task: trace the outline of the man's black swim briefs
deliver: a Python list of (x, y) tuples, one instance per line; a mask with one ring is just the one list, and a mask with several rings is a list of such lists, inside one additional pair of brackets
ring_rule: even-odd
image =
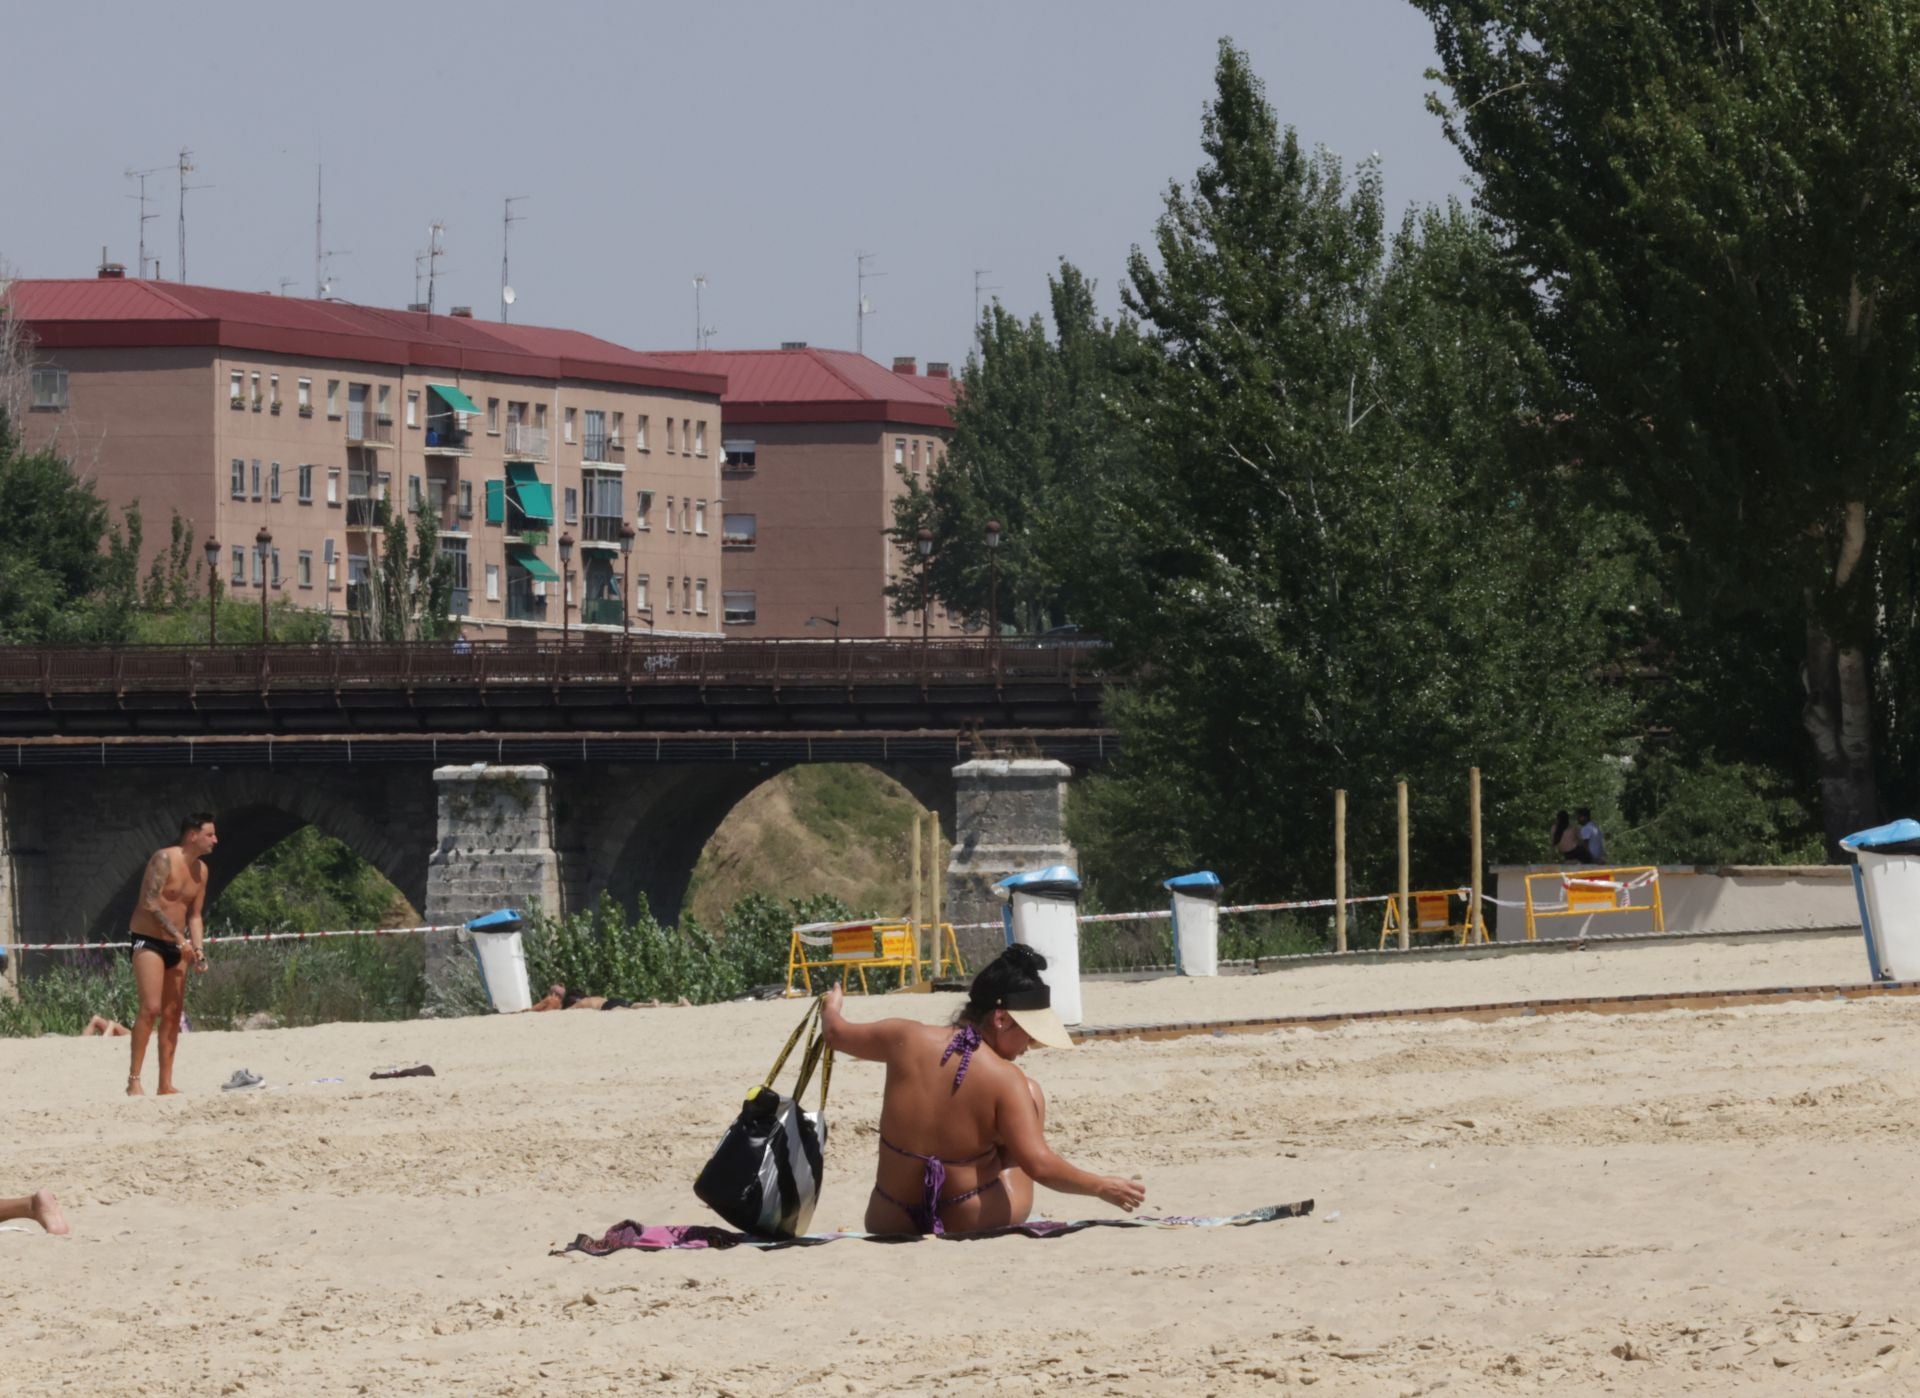
[(182, 949), (175, 943), (134, 933), (130, 933), (130, 958), (143, 949), (159, 954), (162, 958), (166, 969), (170, 970), (178, 966), (182, 959)]

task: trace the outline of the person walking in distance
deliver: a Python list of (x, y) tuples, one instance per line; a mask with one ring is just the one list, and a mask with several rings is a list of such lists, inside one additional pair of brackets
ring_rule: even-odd
[(158, 1095), (174, 1095), (173, 1066), (182, 1019), (187, 966), (205, 971), (203, 914), (207, 877), (204, 859), (219, 843), (212, 815), (197, 812), (182, 819), (178, 842), (153, 853), (142, 877), (139, 898), (130, 920), (130, 955), (140, 1006), (132, 1034), (127, 1096), (143, 1095), (141, 1079), (146, 1050), (156, 1024), (160, 1030)]

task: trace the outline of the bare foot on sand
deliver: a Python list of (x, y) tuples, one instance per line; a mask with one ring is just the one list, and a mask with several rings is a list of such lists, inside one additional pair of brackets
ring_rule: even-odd
[(138, 1077), (129, 1076), (126, 1089), (126, 1095), (132, 1097), (144, 1095), (144, 1090)]
[(58, 1200), (51, 1191), (42, 1189), (31, 1197), (31, 1216), (41, 1224), (47, 1233), (55, 1235), (67, 1235), (70, 1230)]
[(156, 1095), (182, 1095), (180, 1090), (170, 1085), (159, 1087)]

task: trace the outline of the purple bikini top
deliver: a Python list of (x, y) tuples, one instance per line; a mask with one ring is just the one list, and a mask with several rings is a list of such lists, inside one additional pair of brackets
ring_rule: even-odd
[(958, 1053), (960, 1061), (953, 1081), (953, 1090), (957, 1091), (964, 1080), (974, 1051), (981, 1047), (982, 1041), (976, 1028), (970, 1024), (962, 1024), (955, 1031), (940, 1059), (942, 1067), (948, 1059)]

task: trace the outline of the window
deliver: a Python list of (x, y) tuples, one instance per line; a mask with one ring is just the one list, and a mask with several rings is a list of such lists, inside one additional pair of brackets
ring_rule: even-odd
[(706, 422), (702, 420), (695, 424), (695, 454), (702, 456), (706, 455)]
[[(465, 538), (444, 539), (440, 540), (440, 552), (451, 563), (451, 587), (456, 590), (457, 598), (463, 600), (470, 586), (468, 544)], [(455, 610), (464, 612), (464, 606), (457, 606)]]
[(257, 547), (247, 550), (251, 558), (252, 584), (257, 587), (265, 587), (265, 571), (266, 561), (260, 549)]
[(534, 403), (534, 427), (544, 430), (547, 425), (547, 405), (543, 403)]
[(282, 492), (281, 487), (281, 463), (275, 462), (270, 463), (269, 474), (269, 499), (273, 501), (280, 501)]
[(340, 503), (340, 467), (330, 467), (328, 471), (326, 497), (326, 502), (331, 506), (337, 507)]
[(706, 590), (706, 579), (700, 579), (695, 590), (689, 594), (688, 581), (684, 576), (682, 580), (683, 597), (692, 596), (695, 600), (694, 610), (699, 614), (705, 615), (707, 609)]
[(563, 491), (563, 521), (570, 524), (578, 522), (578, 503), (579, 493), (576, 487), (566, 487)]
[(676, 611), (676, 579), (670, 575), (667, 579), (667, 598), (666, 610), (670, 615)]
[(905, 439), (896, 439), (894, 446), (893, 462), (896, 467), (904, 466), (905, 462)]
[(588, 471), (583, 474), (583, 508), (586, 539), (597, 542), (617, 542), (620, 537), (620, 528), (623, 516), (623, 486), (621, 477), (609, 472)]
[(676, 452), (676, 420), (669, 416), (666, 420), (666, 450), (670, 453)]
[(666, 532), (676, 532), (675, 499), (669, 495), (666, 499), (665, 516), (665, 524)]
[(706, 521), (706, 514), (707, 502), (703, 500), (696, 501), (694, 520), (694, 532), (704, 536), (707, 532)]
[(263, 476), (262, 463), (260, 459), (252, 459), (250, 472), (251, 482), (251, 499), (257, 501), (263, 499)]
[[(410, 428), (418, 428), (420, 424), (419, 418), (420, 394), (418, 390), (408, 390), (406, 402), (406, 426)], [(381, 387), (382, 404), (382, 415), (385, 416), (385, 401), (387, 393), (386, 386)]]
[(230, 372), (229, 388), (230, 392), (230, 405), (237, 407), (243, 406), (244, 398), (244, 372), (236, 370)]
[(625, 414), (621, 412), (612, 412), (611, 419), (609, 445), (614, 448), (619, 448), (623, 445), (624, 423)]
[(642, 612), (650, 610), (649, 589), (649, 575), (642, 574), (635, 577), (633, 581), (633, 610)]
[(634, 446), (641, 451), (646, 451), (648, 447), (648, 431), (649, 419), (647, 414), (636, 415)]
[(368, 557), (364, 554), (348, 554), (347, 584), (350, 588), (366, 582), (368, 575)]
[(912, 471), (917, 475), (920, 469), (920, 443), (916, 440), (911, 443), (910, 450), (910, 463)]
[(272, 411), (276, 413), (280, 410), (281, 405), (280, 390), (280, 376), (276, 373), (269, 375), (269, 400)]
[(335, 548), (335, 541), (329, 538), (324, 541), (324, 563), (326, 575), (326, 582), (329, 592), (336, 587), (338, 579), (338, 567)]
[(339, 399), (340, 379), (329, 379), (327, 391), (327, 414), (330, 419), (339, 418)]
[(723, 546), (737, 548), (752, 548), (756, 542), (756, 515), (727, 513), (723, 517), (722, 538)]
[(231, 551), (231, 585), (236, 586), (243, 586), (246, 582), (246, 562), (247, 550), (241, 546), (234, 546)]
[(459, 482), (457, 498), (458, 502), (457, 509), (459, 519), (471, 519), (473, 514), (473, 483), (469, 480), (463, 480)]
[(600, 410), (587, 410), (585, 414), (584, 431), (585, 458), (589, 460), (601, 461), (606, 459), (605, 453), (607, 446), (605, 423), (605, 413)]
[(497, 434), (500, 430), (500, 400), (496, 397), (490, 397), (487, 402), (486, 417), (486, 431), (491, 434)]
[(408, 479), (408, 510), (412, 513), (421, 513), (424, 501), (424, 492), (422, 478), (416, 474), (409, 474)]
[(241, 500), (246, 499), (246, 463), (244, 459), (236, 458), (231, 461), (230, 494), (232, 499)]
[(723, 625), (743, 625), (756, 623), (757, 618), (757, 597), (754, 591), (723, 591)]
[(273, 587), (278, 588), (282, 586), (282, 580), (280, 560), (280, 550), (277, 546), (270, 549), (271, 573), (271, 582)]
[(251, 400), (254, 410), (258, 411), (262, 405), (263, 399), (261, 384), (261, 372), (253, 371), (250, 376)]
[(50, 366), (35, 366), (31, 372), (32, 409), (40, 411), (57, 411), (66, 409), (69, 405), (69, 392), (68, 373), (67, 369)]
[(653, 503), (654, 492), (650, 490), (641, 490), (636, 492), (636, 529), (641, 530), (650, 530), (650, 516)]
[(296, 577), (298, 588), (310, 590), (313, 585), (313, 556), (311, 550), (300, 550), (297, 555), (296, 566)]
[(681, 502), (680, 525), (681, 532), (691, 532), (691, 501), (683, 497)]
[(297, 408), (300, 416), (310, 416), (312, 409), (312, 380), (308, 378), (300, 378), (297, 383)]
[(313, 501), (313, 485), (312, 480), (314, 467), (310, 464), (302, 464), (297, 467), (297, 497), (300, 503), (310, 505)]
[(564, 410), (563, 421), (563, 441), (570, 444), (575, 441), (576, 409), (567, 406)]
[(731, 470), (746, 472), (755, 471), (757, 463), (756, 441), (739, 438), (738, 440), (723, 440), (722, 447), (724, 467)]
[(488, 563), (484, 568), (485, 592), (486, 599), (490, 601), (499, 601), (501, 594), (500, 589), (501, 565)]

